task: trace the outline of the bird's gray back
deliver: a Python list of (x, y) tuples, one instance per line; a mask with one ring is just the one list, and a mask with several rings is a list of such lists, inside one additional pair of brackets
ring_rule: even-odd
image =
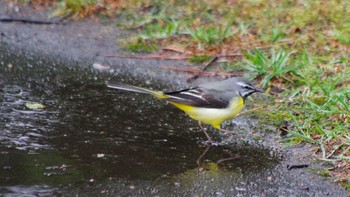
[(243, 79), (241, 78), (230, 78), (228, 79), (227, 79), (219, 81), (209, 82), (199, 85), (199, 86), (202, 90), (208, 94), (214, 95), (216, 97), (225, 100), (231, 100), (234, 96), (239, 95), (239, 88), (241, 88), (237, 85), (237, 81), (241, 81)]

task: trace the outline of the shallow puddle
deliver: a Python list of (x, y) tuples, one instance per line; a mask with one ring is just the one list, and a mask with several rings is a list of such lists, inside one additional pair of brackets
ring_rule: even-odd
[[(3, 55), (0, 72), (0, 169), (0, 194), (11, 196), (40, 196), (86, 194), (93, 196), (106, 194), (138, 196), (147, 195), (193, 195), (197, 194), (208, 195), (244, 195), (264, 186), (270, 172), (278, 163), (278, 159), (271, 154), (269, 150), (261, 149), (248, 144), (234, 142), (215, 147), (206, 148), (197, 143), (206, 139), (198, 127), (197, 123), (172, 106), (145, 95), (122, 92), (110, 89), (105, 86), (105, 80), (133, 80), (121, 75), (101, 74), (89, 69), (84, 69), (78, 66), (73, 69), (65, 64), (55, 64), (39, 59)], [(36, 103), (44, 105), (45, 109), (31, 109), (27, 103)], [(218, 139), (223, 138), (217, 133), (209, 132)]]

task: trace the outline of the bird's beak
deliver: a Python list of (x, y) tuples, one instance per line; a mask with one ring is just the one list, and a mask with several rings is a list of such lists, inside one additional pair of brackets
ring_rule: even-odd
[(255, 88), (255, 92), (265, 92), (263, 90), (259, 88)]

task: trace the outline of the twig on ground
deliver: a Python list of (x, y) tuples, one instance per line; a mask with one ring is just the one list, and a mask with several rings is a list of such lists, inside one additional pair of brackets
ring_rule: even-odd
[[(192, 57), (192, 55), (172, 55), (156, 54), (138, 55), (122, 55), (117, 54), (113, 55), (105, 55), (105, 57), (114, 58), (122, 58), (141, 59), (162, 59), (177, 60), (181, 60), (188, 59)], [(217, 55), (212, 58), (211, 61), (208, 62), (205, 67), (207, 67), (208, 66), (219, 58), (228, 57), (239, 57), (243, 55), (241, 54), (226, 54), (224, 55), (220, 54), (222, 55)]]
[(0, 22), (18, 22), (32, 24), (42, 25), (43, 24), (60, 24), (62, 23), (72, 15), (70, 14), (69, 14), (65, 16), (64, 17), (51, 20), (46, 20), (34, 19), (24, 18), (16, 17), (6, 16), (0, 17)]
[(105, 57), (115, 58), (115, 57), (119, 58), (123, 58), (140, 59), (162, 59), (177, 60), (181, 60), (188, 59), (192, 56), (184, 55), (161, 55), (157, 54), (141, 55), (134, 55), (130, 56), (126, 55), (121, 55), (115, 54), (117, 55), (106, 55)]
[[(205, 71), (210, 65), (218, 59), (218, 56), (214, 56), (211, 60), (204, 65), (203, 68), (199, 69), (202, 71)], [(189, 82), (199, 77), (200, 73), (197, 73), (195, 74), (189, 78), (188, 77), (187, 82)]]

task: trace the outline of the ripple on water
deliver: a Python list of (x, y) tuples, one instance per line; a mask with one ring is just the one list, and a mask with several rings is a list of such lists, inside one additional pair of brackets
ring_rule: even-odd
[(0, 188), (1, 192), (4, 196), (11, 197), (26, 196), (30, 197), (33, 196), (54, 196), (58, 195), (57, 190), (57, 188), (55, 188), (45, 185), (35, 185), (33, 186), (13, 186)]
[(1, 95), (2, 101), (0, 104), (0, 121), (4, 123), (0, 125), (0, 137), (1, 135), (0, 144), (22, 150), (31, 150), (46, 149), (51, 147), (45, 143), (43, 139), (47, 136), (43, 134), (49, 132), (51, 123), (55, 122), (56, 112), (45, 110), (38, 111), (29, 109), (24, 105), (28, 102), (35, 102), (41, 99), (34, 96), (32, 96), (30, 91), (18, 85), (7, 84), (2, 87)]

